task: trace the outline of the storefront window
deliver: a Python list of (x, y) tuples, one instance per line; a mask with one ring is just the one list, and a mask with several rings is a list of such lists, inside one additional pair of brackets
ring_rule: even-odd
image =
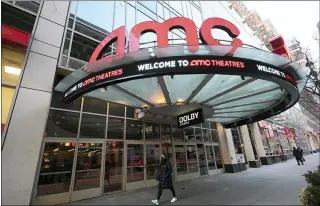
[(113, 103), (109, 103), (109, 115), (114, 116), (124, 117), (125, 113), (125, 106), (120, 104)]
[(211, 134), (210, 130), (206, 129), (204, 129), (202, 130), (204, 142), (212, 142), (211, 136), (210, 132)]
[(124, 119), (111, 117), (108, 117), (108, 126), (107, 135), (107, 139), (123, 139), (124, 131)]
[(106, 154), (105, 165), (104, 186), (104, 190), (105, 194), (107, 192), (118, 191), (122, 190), (122, 183), (123, 165), (124, 143), (120, 141), (107, 141), (106, 144)]
[(265, 152), (267, 156), (270, 155), (272, 155), (272, 150), (269, 144), (268, 139), (270, 136), (269, 137), (269, 133), (268, 129), (264, 128), (259, 128), (263, 144)]
[(46, 142), (42, 159), (37, 189), (37, 196), (41, 196), (60, 193), (69, 192), (70, 185), (71, 181), (71, 176), (74, 157), (75, 146), (75, 142)]
[(160, 146), (157, 144), (146, 144), (146, 170), (147, 180), (154, 179), (155, 179), (157, 170), (160, 163), (160, 157), (161, 153), (160, 150)]
[(128, 106), (126, 106), (126, 117), (129, 118), (135, 118), (136, 114), (135, 111), (137, 110), (135, 108)]
[(186, 158), (186, 146), (182, 145), (175, 145), (176, 164), (177, 170), (177, 174), (179, 175), (183, 174), (187, 174), (188, 173), (187, 169)]
[(185, 141), (184, 136), (184, 130), (179, 128), (175, 125), (172, 125), (172, 137), (173, 141), (178, 142), (183, 142)]
[(100, 114), (107, 114), (107, 103), (105, 101), (92, 98), (85, 97), (84, 99), (83, 106), (83, 112), (95, 113)]
[(189, 142), (195, 142), (195, 139), (194, 128), (188, 127), (189, 128), (185, 128), (184, 131), (185, 136), (185, 140)]
[(195, 138), (196, 142), (202, 142), (203, 141), (202, 138), (202, 129), (200, 128), (195, 128), (194, 132), (195, 130)]
[(148, 141), (159, 141), (160, 135), (160, 125), (156, 123), (146, 122), (145, 123), (145, 140)]
[(105, 138), (106, 120), (106, 116), (102, 116), (87, 114), (82, 114), (80, 132), (80, 138), (99, 138), (103, 139)]
[(87, 189), (100, 187), (101, 161), (102, 163), (102, 143), (79, 143), (78, 150), (76, 170), (75, 177), (74, 187), (74, 191)]
[(196, 146), (194, 145), (186, 145), (187, 156), (188, 172), (189, 173), (199, 172), (198, 171), (198, 165), (196, 151)]
[(213, 170), (216, 169), (215, 160), (215, 158), (213, 150), (213, 146), (209, 145), (206, 145), (206, 149), (207, 159), (209, 170)]
[(126, 122), (126, 139), (129, 140), (142, 140), (143, 138), (143, 123), (142, 121), (130, 120), (127, 119)]
[(50, 109), (48, 118), (45, 132), (44, 137), (48, 137), (67, 138), (75, 138), (77, 137), (79, 121), (80, 114), (78, 113), (69, 112), (56, 110), (51, 110)]
[(221, 153), (220, 146), (214, 146), (215, 157), (217, 169), (219, 169), (223, 168), (223, 163)]
[(171, 125), (161, 124), (161, 133), (160, 137), (162, 144), (171, 144), (172, 140), (171, 127)]

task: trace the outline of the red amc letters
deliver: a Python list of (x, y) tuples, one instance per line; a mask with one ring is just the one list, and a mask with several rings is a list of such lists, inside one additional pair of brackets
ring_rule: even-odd
[(190, 66), (216, 66), (229, 67), (240, 68), (244, 68), (245, 66), (244, 62), (238, 61), (228, 60), (192, 60), (190, 64)]
[(116, 69), (118, 70), (109, 71), (105, 73), (97, 75), (88, 79), (84, 81), (82, 86), (86, 86), (95, 82), (96, 81), (98, 81), (113, 77), (120, 76), (123, 74), (123, 69)]

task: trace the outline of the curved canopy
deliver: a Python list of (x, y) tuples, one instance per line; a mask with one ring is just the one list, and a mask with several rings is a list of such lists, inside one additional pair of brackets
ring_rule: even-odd
[[(231, 57), (226, 55), (232, 46), (212, 46), (200, 45), (198, 52), (190, 52), (187, 46), (181, 45), (164, 48), (153, 48), (125, 54), (121, 59), (114, 56), (107, 59), (101, 59), (87, 66), (72, 73), (66, 77), (56, 86), (55, 90), (65, 93), (65, 102), (71, 101), (83, 95), (128, 105), (156, 114), (174, 117), (182, 113), (194, 108), (205, 108), (210, 116), (204, 116), (208, 120), (221, 123), (226, 127), (238, 126), (270, 117), (284, 111), (294, 105), (299, 98), (299, 92), (303, 89), (306, 80), (305, 71), (296, 64), (281, 56), (259, 49), (242, 47), (237, 49)], [(182, 61), (187, 61), (185, 67)]]

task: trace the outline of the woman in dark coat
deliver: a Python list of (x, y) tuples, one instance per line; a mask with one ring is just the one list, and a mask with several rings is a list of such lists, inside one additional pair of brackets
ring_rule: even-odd
[(173, 197), (174, 198), (170, 201), (172, 202), (176, 202), (177, 200), (175, 192), (173, 185), (172, 176), (171, 177), (172, 172), (172, 168), (170, 163), (166, 157), (162, 154), (161, 157), (161, 161), (157, 174), (156, 178), (158, 182), (158, 192), (157, 199), (152, 201), (154, 204), (159, 205), (159, 200), (161, 196), (163, 188), (164, 189), (170, 189), (172, 193)]

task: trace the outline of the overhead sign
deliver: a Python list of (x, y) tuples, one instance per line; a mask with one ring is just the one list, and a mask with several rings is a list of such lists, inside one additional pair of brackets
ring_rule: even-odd
[(202, 109), (198, 109), (187, 113), (182, 114), (177, 117), (178, 128), (182, 128), (194, 125), (199, 124), (204, 122), (203, 110)]
[(292, 76), (285, 71), (270, 65), (252, 60), (232, 57), (220, 56), (196, 56), (174, 57), (166, 57), (159, 59), (150, 59), (113, 68), (108, 68), (104, 70), (90, 74), (73, 85), (64, 93), (64, 102), (70, 102), (84, 94), (85, 94), (99, 88), (118, 83), (135, 79), (153, 77), (166, 75), (185, 74), (217, 74), (240, 75), (267, 79), (273, 77), (286, 81), (296, 86), (296, 83)]

